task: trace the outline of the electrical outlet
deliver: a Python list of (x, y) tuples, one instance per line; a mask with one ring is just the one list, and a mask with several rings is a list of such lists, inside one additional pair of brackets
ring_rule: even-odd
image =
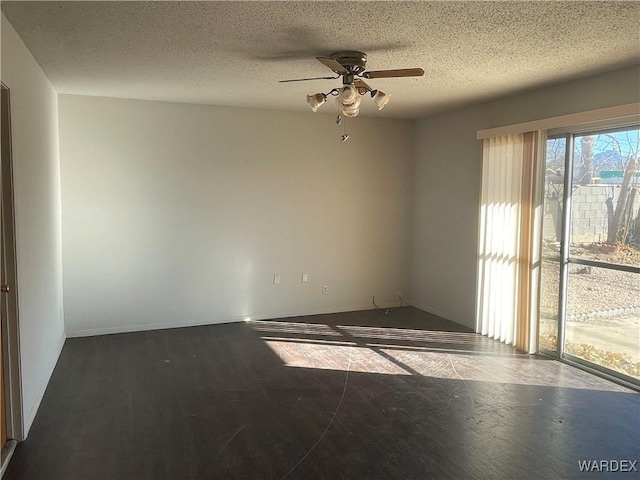
[(308, 275), (307, 273), (303, 273), (302, 276), (302, 283), (308, 283)]
[(280, 284), (280, 274), (274, 274), (273, 279), (273, 284), (277, 285)]
[(322, 287), (322, 295), (327, 295), (328, 293), (328, 285), (327, 287), (326, 285)]

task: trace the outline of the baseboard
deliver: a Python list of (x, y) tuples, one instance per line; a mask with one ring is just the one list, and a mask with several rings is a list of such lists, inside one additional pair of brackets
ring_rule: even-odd
[(245, 318), (234, 318), (225, 320), (217, 321), (210, 320), (199, 322), (179, 323), (175, 322), (151, 324), (129, 325), (121, 326), (90, 329), (74, 330), (67, 332), (67, 338), (74, 338), (116, 334), (168, 329), (199, 326), (239, 322)]
[(23, 441), (27, 438), (30, 429), (35, 418), (54, 370), (63, 348), (66, 338), (67, 337), (63, 334), (59, 340), (57, 345), (55, 359), (52, 363), (49, 370), (46, 381), (42, 387), (37, 397), (28, 414), (24, 415), (24, 422), (22, 431), (23, 435), (23, 438), (17, 440)]
[(437, 316), (442, 318), (456, 323), (466, 327), (471, 328), (475, 330), (475, 325), (469, 325), (464, 321), (460, 318), (438, 310), (418, 304), (419, 303), (411, 302), (410, 305), (423, 311)]
[[(200, 321), (185, 323), (174, 322), (136, 325), (77, 330), (67, 332), (67, 338), (73, 338), (104, 335), (168, 329), (212, 325), (241, 322), (248, 319), (255, 320), (281, 319), (305, 316), (340, 313), (354, 311), (372, 310), (376, 307), (371, 304), (351, 306), (344, 306), (327, 309), (308, 310), (289, 312), (269, 312), (234, 316), (217, 319), (208, 319)], [(403, 306), (412, 306), (426, 312), (470, 328), (474, 329), (476, 325), (469, 325), (461, 319), (444, 312), (410, 301), (403, 303)], [(385, 309), (398, 307), (398, 305), (379, 304), (379, 307)]]
[[(263, 320), (282, 319), (300, 317), (304, 316), (325, 315), (340, 313), (360, 311), (370, 310), (374, 309), (373, 305), (369, 305), (347, 306), (333, 309), (311, 310), (300, 312), (289, 312), (274, 314), (260, 314), (247, 316), (253, 320)], [(246, 320), (245, 316), (242, 320)]]
[(185, 323), (172, 322), (164, 323), (134, 325), (78, 330), (73, 330), (66, 333), (67, 338), (74, 338), (146, 331), (212, 325), (242, 322), (248, 319), (255, 320), (264, 320), (290, 318), (304, 316), (339, 313), (353, 311), (360, 311), (374, 309), (373, 305), (367, 304), (368, 305), (345, 306), (328, 309), (309, 310), (290, 312), (282, 312), (262, 313), (242, 315), (227, 317), (219, 319), (208, 319), (200, 321)]

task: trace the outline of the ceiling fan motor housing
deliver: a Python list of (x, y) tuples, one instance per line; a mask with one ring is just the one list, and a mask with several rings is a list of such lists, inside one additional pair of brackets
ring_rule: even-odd
[(365, 71), (366, 66), (367, 56), (365, 53), (357, 51), (342, 51), (331, 54), (331, 58), (335, 60), (343, 66), (352, 76), (360, 74)]

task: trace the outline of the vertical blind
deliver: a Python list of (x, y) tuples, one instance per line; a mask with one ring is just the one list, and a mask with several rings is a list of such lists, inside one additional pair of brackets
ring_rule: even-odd
[(490, 138), (483, 141), (483, 161), (478, 258), (478, 284), (476, 314), (476, 331), (505, 343), (515, 345), (518, 349), (529, 352), (533, 349), (531, 308), (533, 287), (532, 283), (534, 232), (535, 186), (537, 135), (534, 131), (529, 133)]

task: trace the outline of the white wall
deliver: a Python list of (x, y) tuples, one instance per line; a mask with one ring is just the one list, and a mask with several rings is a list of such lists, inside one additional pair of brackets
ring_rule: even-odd
[(479, 200), (481, 180), (482, 142), (475, 139), (478, 130), (629, 103), (638, 101), (640, 97), (640, 69), (636, 66), (550, 87), (476, 106), (423, 119), (416, 126), (416, 133), (413, 220), (414, 225), (411, 269), (411, 297), (414, 305), (470, 327), (474, 327)]
[(62, 284), (60, 174), (59, 162), (57, 96), (52, 86), (3, 14), (1, 22), (1, 78), (10, 91), (12, 129), (15, 217), (18, 281), (19, 331), (20, 338), (24, 425), (25, 433), (29, 430), (64, 342), (64, 330)]
[[(413, 130), (411, 122), (359, 118), (348, 122), (351, 139), (341, 144), (334, 116), (77, 96), (59, 95), (62, 178), (64, 286), (66, 329), (69, 336), (235, 321), (245, 317), (264, 318), (370, 308), (372, 296), (385, 305), (397, 302), (396, 292), (407, 290), (413, 143)], [(281, 285), (272, 285), (275, 272), (281, 275)], [(301, 284), (301, 273), (309, 273), (309, 284)], [(321, 285), (328, 285), (329, 295), (321, 295)]]

